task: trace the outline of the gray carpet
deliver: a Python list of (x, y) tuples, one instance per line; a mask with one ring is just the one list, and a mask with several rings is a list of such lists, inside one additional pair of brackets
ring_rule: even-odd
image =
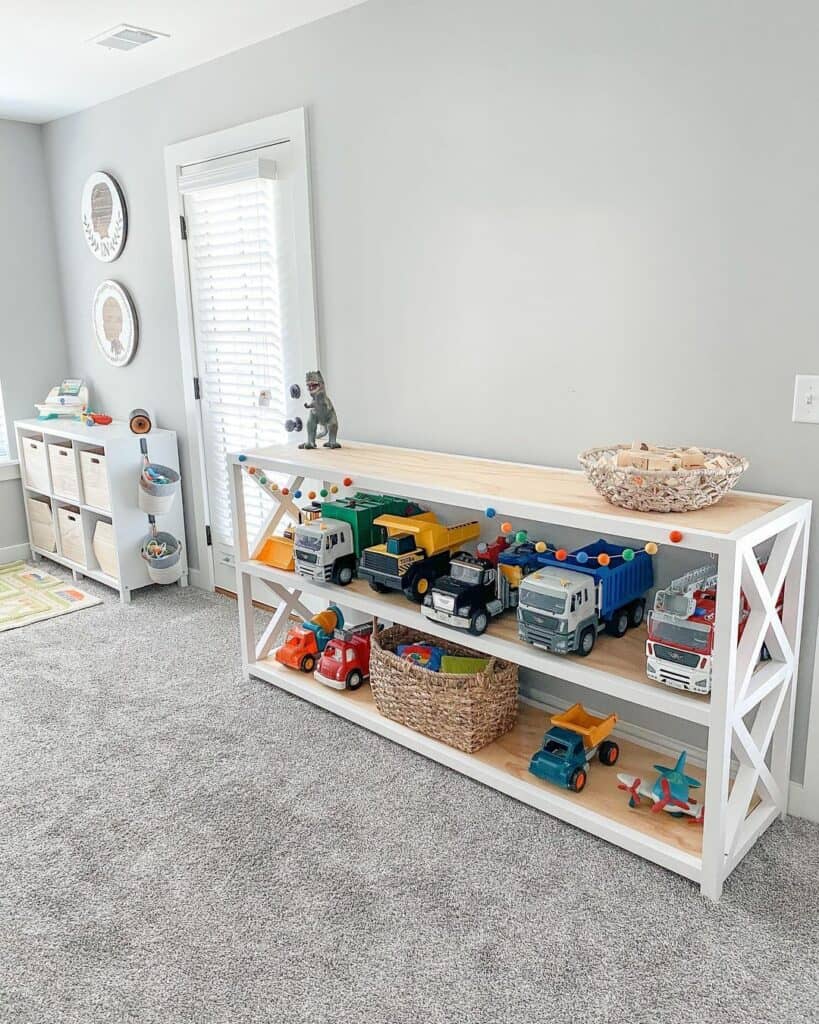
[(0, 635), (0, 872), (0, 1020), (22, 1024), (319, 1022), (582, 1022), (798, 1022), (819, 1020), (819, 828), (794, 819), (772, 828), (729, 882), (721, 905), (710, 905), (691, 884), (259, 682), (240, 680), (235, 605), (222, 598), (174, 588), (139, 593), (129, 609), (94, 584), (104, 606)]

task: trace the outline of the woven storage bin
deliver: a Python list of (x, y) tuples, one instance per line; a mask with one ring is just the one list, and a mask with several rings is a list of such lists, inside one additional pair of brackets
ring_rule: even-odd
[(588, 478), (600, 495), (616, 506), (644, 512), (680, 512), (693, 511), (710, 506), (718, 501), (731, 489), (748, 466), (748, 460), (736, 454), (714, 449), (701, 449), (705, 457), (722, 456), (727, 465), (723, 467), (707, 467), (672, 471), (639, 469), (631, 467), (618, 467), (615, 463), (617, 452), (628, 445), (591, 448), (579, 454), (578, 459)]
[[(517, 716), (518, 666), (498, 659), (491, 659), (482, 673), (467, 675), (456, 675), (430, 671), (410, 661), (397, 657), (398, 644), (413, 643), (440, 645), (440, 640), (401, 626), (394, 626), (381, 631), (372, 638), (370, 662), (370, 685), (376, 706), (381, 714), (422, 734), (468, 753), (477, 751), (514, 728)], [(472, 650), (446, 642), (447, 653), (471, 657), (483, 657)]]

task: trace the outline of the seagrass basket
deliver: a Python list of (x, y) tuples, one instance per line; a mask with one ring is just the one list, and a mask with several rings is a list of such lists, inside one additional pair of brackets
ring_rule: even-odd
[[(399, 644), (414, 643), (440, 645), (440, 640), (401, 626), (392, 626), (372, 637), (370, 663), (370, 686), (376, 706), (381, 714), (426, 736), (468, 753), (477, 751), (514, 728), (517, 716), (518, 666), (499, 659), (490, 659), (483, 672), (467, 675), (433, 672), (396, 654)], [(447, 653), (469, 657), (483, 657), (470, 649), (446, 642)]]
[(588, 478), (600, 495), (613, 504), (628, 509), (646, 512), (686, 512), (705, 508), (719, 501), (736, 483), (741, 474), (748, 468), (748, 460), (736, 454), (716, 449), (700, 449), (707, 459), (719, 459), (719, 464), (691, 469), (665, 470), (646, 470), (633, 467), (621, 467), (616, 464), (617, 452), (628, 447), (624, 444), (587, 449), (579, 454), (578, 459)]

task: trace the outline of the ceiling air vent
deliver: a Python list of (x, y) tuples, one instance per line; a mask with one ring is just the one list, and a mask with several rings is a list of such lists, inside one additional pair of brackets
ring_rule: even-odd
[(169, 38), (166, 33), (140, 28), (122, 23), (89, 41), (107, 48), (128, 51), (159, 38)]

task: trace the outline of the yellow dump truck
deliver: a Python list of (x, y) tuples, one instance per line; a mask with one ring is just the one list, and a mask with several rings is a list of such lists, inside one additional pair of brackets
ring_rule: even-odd
[(358, 573), (375, 591), (401, 590), (411, 599), (420, 603), (436, 579), (448, 571), (451, 555), (465, 544), (480, 537), (480, 524), (476, 521), (450, 526), (440, 523), (434, 513), (428, 512), (414, 516), (382, 515), (373, 522), (387, 531), (387, 540), (383, 543), (367, 548), (362, 552)]

